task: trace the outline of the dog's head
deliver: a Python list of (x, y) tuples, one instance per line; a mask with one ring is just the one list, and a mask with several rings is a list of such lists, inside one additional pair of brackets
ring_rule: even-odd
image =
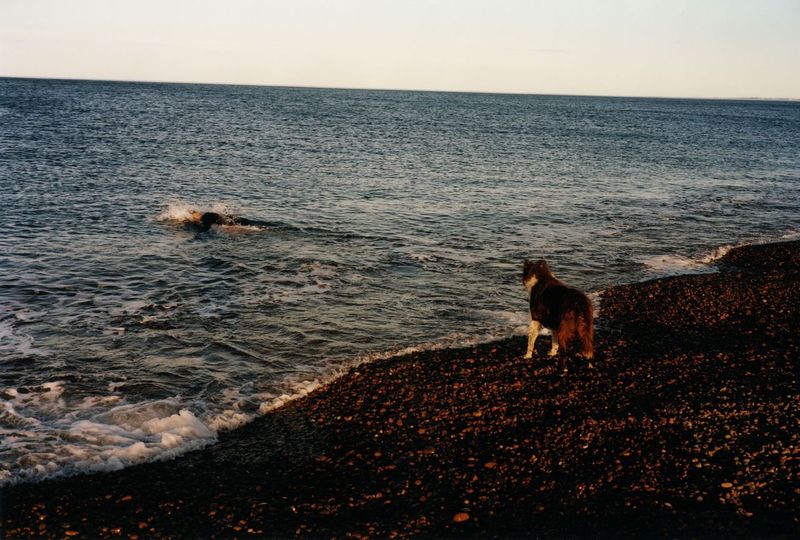
[(541, 259), (534, 262), (526, 259), (523, 264), (522, 282), (526, 289), (529, 291), (541, 280), (546, 277), (552, 276), (548, 266), (545, 260)]

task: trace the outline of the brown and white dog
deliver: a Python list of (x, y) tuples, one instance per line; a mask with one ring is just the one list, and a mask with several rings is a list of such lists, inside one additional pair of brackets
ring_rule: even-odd
[(589, 360), (593, 359), (593, 310), (591, 302), (584, 293), (561, 282), (552, 273), (544, 259), (533, 262), (526, 259), (523, 266), (522, 281), (530, 296), (530, 311), (531, 321), (529, 331), (527, 351), (524, 358), (529, 359), (533, 356), (535, 342), (542, 326), (552, 331), (553, 338), (549, 356), (557, 356), (560, 348), (559, 366), (562, 371), (566, 372), (565, 353), (572, 350), (578, 355)]

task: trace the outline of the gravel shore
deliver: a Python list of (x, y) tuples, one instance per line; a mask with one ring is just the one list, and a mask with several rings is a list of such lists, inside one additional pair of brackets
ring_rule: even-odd
[(217, 445), (171, 461), (141, 465), (114, 473), (86, 475), (2, 489), (2, 534), (6, 537), (120, 537), (124, 538), (301, 537), (655, 537), (796, 538), (800, 536), (800, 388), (797, 383), (800, 336), (800, 241), (735, 248), (718, 263), (720, 272), (663, 279), (611, 288), (604, 293), (596, 335), (594, 370), (572, 359), (568, 376), (560, 376), (548, 356), (549, 338), (538, 339), (536, 358), (524, 361), (525, 338), (515, 338), (469, 348), (426, 352), (364, 364), (307, 397), (294, 401), (221, 439)]

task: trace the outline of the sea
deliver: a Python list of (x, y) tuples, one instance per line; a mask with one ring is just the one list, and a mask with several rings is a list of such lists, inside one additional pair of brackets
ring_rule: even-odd
[[(145, 461), (167, 459), (214, 443), (219, 436), (327, 383), (352, 365), (423, 349), (459, 347), (525, 333), (527, 300), (521, 281), (522, 260), (545, 258), (559, 278), (596, 296), (610, 286), (681, 273), (714, 271), (713, 261), (735, 245), (800, 238), (800, 102), (524, 95), (13, 79), (1, 78), (0, 93), (0, 485), (124, 467)], [(187, 223), (194, 210), (247, 218), (256, 224), (216, 226), (205, 233)]]

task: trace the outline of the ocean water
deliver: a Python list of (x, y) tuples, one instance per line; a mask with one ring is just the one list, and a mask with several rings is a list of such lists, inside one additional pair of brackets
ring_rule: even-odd
[[(0, 79), (0, 483), (124, 467), (144, 460), (168, 458), (213, 443), (220, 431), (233, 429), (293, 397), (304, 394), (357, 362), (422, 348), (457, 346), (522, 333), (526, 325), (526, 297), (519, 278), (523, 258), (547, 258), (557, 276), (588, 291), (674, 273), (711, 270), (708, 264), (732, 245), (798, 237), (800, 226), (800, 103), (505, 95)], [(260, 221), (259, 227), (217, 227), (203, 234), (188, 229), (184, 221), (194, 208), (220, 211)]]

